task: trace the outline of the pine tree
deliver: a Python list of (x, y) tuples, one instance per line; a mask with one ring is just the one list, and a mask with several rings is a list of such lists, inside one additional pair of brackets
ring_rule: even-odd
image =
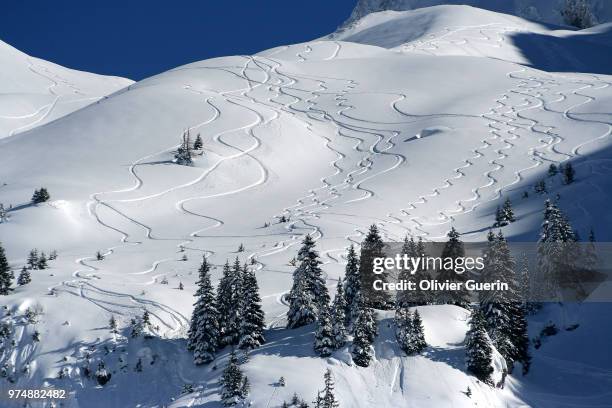
[(29, 253), (27, 260), (27, 264), (29, 269), (37, 269), (38, 265), (38, 253), (37, 249), (32, 249)]
[(246, 378), (240, 369), (236, 355), (232, 350), (227, 367), (224, 370), (221, 379), (222, 391), (221, 395), (223, 406), (234, 406), (241, 402), (246, 396), (244, 393), (245, 378)]
[(575, 171), (571, 163), (568, 163), (568, 164), (564, 166), (563, 173), (563, 179), (565, 184), (570, 184), (574, 182), (575, 178)]
[(421, 317), (417, 308), (415, 310), (412, 321), (411, 330), (412, 328), (412, 336), (413, 348), (415, 353), (419, 353), (425, 349), (427, 345), (424, 334), (424, 329)]
[(190, 142), (190, 134), (188, 129), (187, 131), (183, 133), (181, 143), (177, 149), (175, 156), (175, 162), (180, 165), (186, 165), (188, 166), (193, 164), (191, 149)]
[(493, 373), (492, 360), (492, 349), (491, 342), (487, 333), (484, 319), (479, 309), (473, 309), (469, 324), (470, 326), (466, 336), (466, 362), (467, 370), (473, 374), (479, 379), (485, 383), (492, 385), (491, 374)]
[(329, 304), (330, 299), (321, 268), (320, 267), (321, 262), (317, 252), (314, 248), (315, 244), (314, 240), (308, 235), (303, 239), (302, 246), (298, 253), (298, 260), (299, 264), (293, 275), (294, 281), (289, 296), (288, 328), (296, 328), (313, 322), (317, 317), (320, 311)]
[(33, 204), (37, 204), (45, 202), (49, 200), (50, 196), (46, 188), (42, 187), (38, 190), (35, 190), (32, 197), (31, 201)]
[(413, 353), (411, 338), (412, 315), (408, 307), (403, 306), (397, 308), (395, 312), (395, 316), (394, 320), (395, 324), (395, 333), (398, 344), (401, 349), (408, 355)]
[(551, 177), (552, 177), (558, 174), (558, 169), (556, 165), (554, 164), (550, 164), (548, 171), (548, 176)]
[(333, 337), (334, 349), (338, 349), (344, 346), (347, 340), (346, 317), (346, 312), (347, 306), (343, 280), (339, 279), (335, 296), (332, 304), (331, 319)]
[(37, 269), (42, 270), (47, 269), (48, 265), (46, 256), (44, 252), (41, 252), (41, 253), (38, 259), (37, 265)]
[(346, 318), (346, 325), (349, 326), (353, 320), (354, 314), (357, 309), (356, 299), (360, 290), (361, 285), (359, 267), (360, 262), (353, 245), (351, 245), (348, 250), (346, 260), (347, 258), (347, 263), (345, 269), (344, 292), (345, 292), (346, 306), (345, 314)]
[(314, 350), (322, 357), (326, 357), (330, 356), (335, 347), (333, 328), (329, 311), (329, 308), (323, 307), (320, 312), (315, 333), (315, 337)]
[(194, 351), (194, 362), (196, 365), (208, 363), (214, 359), (218, 345), (219, 331), (218, 312), (216, 306), (216, 301), (210, 277), (210, 266), (204, 256), (199, 271), (199, 279), (197, 283), (198, 288), (195, 294), (196, 300), (188, 334), (188, 349)]
[[(453, 291), (446, 291), (439, 294), (443, 303), (454, 304), (461, 307), (467, 307), (470, 302), (470, 296), (465, 286), (465, 282), (467, 279), (466, 272), (460, 273), (452, 268), (443, 268), (439, 273), (438, 280), (443, 281), (447, 280), (451, 282), (455, 282), (461, 284), (460, 289)], [(448, 239), (440, 256), (445, 264), (447, 259), (452, 259), (454, 266), (456, 259), (465, 257), (465, 250), (459, 234), (453, 226), (447, 235)]]
[(240, 337), (240, 312), (241, 282), (241, 266), (237, 258), (232, 269), (227, 261), (223, 268), (223, 274), (218, 287), (216, 302), (219, 319), (220, 338), (219, 345), (221, 346), (238, 344)]
[(375, 258), (385, 257), (383, 250), (384, 245), (377, 226), (372, 224), (362, 244), (361, 251), (362, 255), (360, 261), (360, 265), (359, 269), (362, 280), (361, 295), (369, 307), (381, 309), (388, 309), (392, 302), (389, 295), (386, 291), (377, 291), (373, 289), (374, 281), (379, 280), (386, 281), (387, 277), (385, 273), (377, 275), (373, 273), (373, 262)]
[(586, 0), (565, 0), (564, 8), (562, 9), (561, 14), (564, 18), (564, 22), (568, 25), (583, 29), (591, 27), (597, 23), (595, 18), (591, 10), (589, 2)]
[(580, 258), (576, 244), (576, 235), (571, 225), (562, 212), (554, 203), (546, 199), (544, 215), (538, 247), (537, 259), (538, 271), (537, 285), (534, 289), (534, 294), (540, 301), (557, 298), (560, 288), (559, 282), (572, 275), (576, 269), (576, 261)]
[(13, 277), (4, 249), (0, 242), (0, 295), (8, 295), (11, 290), (11, 288)]
[(113, 314), (110, 318), (109, 321), (109, 328), (111, 333), (117, 333), (117, 328), (118, 328), (116, 320)]
[(510, 372), (512, 372), (513, 364), (517, 360), (523, 362), (524, 368), (529, 366), (527, 327), (525, 308), (525, 299), (522, 294), (519, 280), (514, 271), (515, 263), (507, 243), (501, 231), (500, 231), (492, 243), (485, 260), (485, 267), (482, 273), (483, 282), (493, 282), (498, 280), (508, 284), (508, 290), (492, 291), (484, 291), (479, 294), (482, 313), (490, 339), (506, 361)]
[(203, 142), (200, 134), (198, 133), (194, 142), (194, 147), (193, 145), (194, 150), (201, 150), (203, 146)]
[(424, 350), (427, 346), (424, 335), (424, 329), (420, 315), (416, 309), (413, 315), (408, 307), (405, 307), (396, 309), (395, 317), (396, 333), (396, 338), (401, 349), (409, 355), (415, 353), (419, 353)]
[(265, 317), (261, 305), (261, 300), (257, 280), (254, 272), (244, 265), (242, 283), (243, 288), (241, 297), (242, 299), (239, 348), (248, 350), (256, 348), (262, 345), (265, 341), (263, 334), (265, 326)]
[(24, 266), (21, 271), (17, 280), (17, 284), (21, 286), (25, 285), (31, 282), (31, 276), (29, 270)]
[(377, 323), (374, 316), (374, 311), (370, 308), (363, 304), (359, 306), (359, 311), (355, 325), (354, 335), (352, 349), (352, 354), (355, 364), (362, 367), (368, 367), (373, 356), (373, 348), (372, 346), (378, 333)]
[(318, 393), (317, 398), (315, 402), (315, 408), (338, 408), (340, 405), (334, 394), (334, 383), (331, 371), (330, 369), (327, 369), (324, 375), (324, 389)]

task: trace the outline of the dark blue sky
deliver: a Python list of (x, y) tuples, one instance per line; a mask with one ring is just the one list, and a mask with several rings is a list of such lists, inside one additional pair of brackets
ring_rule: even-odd
[(137, 80), (189, 62), (217, 56), (254, 53), (274, 46), (310, 40), (331, 32), (348, 17), (357, 0), (178, 0), (172, 1), (150, 0), (102, 0), (98, 1), (66, 0), (47, 1), (3, 0), (0, 12), (0, 39), (27, 53), (71, 68), (104, 74), (124, 76)]

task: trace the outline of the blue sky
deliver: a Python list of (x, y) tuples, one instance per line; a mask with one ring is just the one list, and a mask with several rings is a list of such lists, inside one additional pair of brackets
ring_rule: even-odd
[(124, 76), (137, 80), (189, 62), (218, 56), (253, 53), (279, 45), (307, 41), (331, 32), (348, 17), (357, 0), (179, 0), (171, 1), (149, 0), (108, 0), (94, 1), (72, 0), (40, 1), (3, 0), (0, 15), (0, 39), (27, 53), (71, 68), (104, 74)]

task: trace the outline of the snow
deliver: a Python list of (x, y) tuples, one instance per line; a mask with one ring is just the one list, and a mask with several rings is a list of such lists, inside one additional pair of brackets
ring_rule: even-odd
[[(495, 207), (510, 196), (518, 221), (503, 229), (511, 240), (535, 241), (545, 197), (532, 192), (533, 183), (544, 177), (549, 164), (572, 160), (578, 177), (574, 185), (549, 184), (549, 196), (561, 195), (560, 205), (584, 237), (592, 225), (600, 241), (610, 240), (612, 217), (606, 205), (612, 186), (609, 171), (612, 89), (609, 71), (576, 70), (574, 62), (561, 58), (559, 72), (541, 71), (506, 38), (504, 27), (554, 37), (570, 36), (518, 18), (468, 7), (446, 6), (413, 11), (376, 13), (334, 37), (267, 50), (255, 55), (223, 57), (188, 64), (128, 86), (126, 81), (71, 72), (92, 98), (83, 107), (18, 136), (0, 139), (0, 202), (11, 209), (8, 222), (0, 224), (0, 238), (13, 268), (20, 269), (31, 247), (60, 254), (47, 270), (32, 271), (32, 282), (0, 300), (12, 312), (17, 346), (0, 352), (0, 363), (31, 364), (29, 373), (18, 372), (16, 387), (52, 385), (72, 392), (71, 406), (218, 406), (218, 380), (230, 350), (220, 352), (216, 366), (194, 367), (184, 341), (193, 305), (197, 270), (203, 254), (210, 260), (215, 285), (227, 258), (253, 259), (267, 322), (266, 343), (242, 366), (251, 381), (253, 407), (277, 406), (296, 391), (310, 403), (322, 386), (324, 368), (331, 367), (342, 406), (543, 407), (605, 405), (611, 364), (595, 356), (609, 332), (595, 327), (608, 316), (605, 311), (579, 315), (580, 328), (548, 339), (534, 355), (533, 376), (510, 375), (504, 390), (482, 385), (465, 372), (463, 347), (468, 311), (452, 306), (419, 307), (430, 347), (420, 356), (403, 357), (392, 337), (391, 314), (379, 312), (380, 332), (373, 365), (364, 369), (353, 366), (347, 348), (324, 360), (313, 354), (313, 327), (283, 330), (293, 269), (289, 264), (307, 232), (316, 240), (330, 292), (343, 272), (346, 247), (362, 240), (370, 224), (377, 223), (385, 240), (401, 241), (406, 234), (440, 241), (453, 224), (466, 241), (482, 239), (494, 220)], [(159, 329), (158, 338), (130, 340), (111, 334), (107, 326), (112, 313), (122, 329), (146, 309)], [(11, 91), (41, 94), (28, 101), (40, 107), (55, 99), (43, 78), (28, 82), (27, 58), (10, 51), (25, 88)], [(173, 164), (173, 154), (185, 129), (202, 136), (205, 152), (190, 167)], [(91, 369), (102, 359), (113, 376), (103, 388), (81, 376), (84, 355), (93, 344)], [(606, 55), (609, 43), (585, 39), (608, 32), (606, 26), (575, 34), (591, 54)], [(28, 203), (34, 190), (43, 186), (49, 190), (52, 201), (34, 206)], [(29, 306), (41, 310), (37, 324), (24, 325), (21, 317)], [(9, 101), (3, 105), (22, 115), (33, 111)], [(584, 366), (591, 370), (590, 380), (574, 384)], [(570, 356), (581, 340), (593, 348)], [(195, 393), (179, 395), (184, 383), (194, 384)], [(69, 379), (55, 379), (62, 366), (69, 367)], [(145, 361), (142, 374), (133, 370), (139, 356)], [(595, 397), (580, 396), (587, 382)], [(496, 382), (500, 376), (501, 360), (495, 355)], [(7, 134), (31, 121), (4, 127)], [(32, 342), (34, 327), (41, 332), (41, 342)], [(549, 379), (555, 369), (571, 376)], [(287, 387), (274, 386), (281, 375), (287, 379)], [(120, 370), (119, 355), (129, 366)], [(102, 345), (118, 348), (106, 354)], [(470, 386), (472, 398), (462, 394)], [(495, 28), (471, 27), (483, 23)], [(97, 250), (106, 256), (96, 261)]]
[[(358, 0), (358, 1), (349, 18), (342, 26), (347, 26), (371, 13), (388, 10), (403, 11), (424, 8), (441, 5), (465, 5), (473, 7), (516, 16), (531, 20), (552, 24), (560, 25), (564, 22), (561, 13), (564, 5), (564, 0)], [(609, 2), (605, 0), (589, 0), (591, 9), (600, 24), (612, 21), (612, 8)]]
[(14, 135), (44, 124), (66, 115), (98, 100), (133, 83), (133, 81), (122, 78), (104, 76), (68, 69), (41, 59), (31, 57), (0, 41), (0, 64), (2, 68), (0, 75), (0, 138)]

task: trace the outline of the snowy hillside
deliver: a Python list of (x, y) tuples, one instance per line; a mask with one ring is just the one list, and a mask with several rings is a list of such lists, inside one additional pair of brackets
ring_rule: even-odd
[[(466, 5), (505, 14), (513, 15), (527, 19), (557, 25), (563, 24), (563, 18), (561, 12), (564, 7), (565, 0), (358, 0), (358, 1), (349, 18), (343, 25), (347, 26), (371, 13), (388, 10), (393, 11), (403, 11), (441, 5)], [(590, 8), (599, 24), (612, 21), (612, 6), (608, 0), (589, 0)]]
[(31, 57), (0, 41), (0, 105), (0, 138), (13, 135), (44, 124), (77, 110), (133, 83), (125, 78), (109, 77), (71, 70), (37, 58)]
[[(518, 371), (509, 376), (504, 389), (487, 386), (466, 372), (464, 362), (468, 311), (452, 305), (419, 306), (429, 347), (420, 355), (405, 357), (393, 339), (392, 312), (377, 311), (380, 330), (371, 367), (356, 367), (346, 347), (327, 358), (317, 357), (312, 349), (314, 326), (286, 330), (287, 298), (295, 266), (291, 264), (306, 233), (314, 237), (331, 294), (344, 271), (348, 245), (361, 243), (372, 223), (377, 225), (385, 241), (400, 241), (407, 235), (431, 241), (443, 240), (453, 225), (466, 241), (483, 240), (494, 221), (496, 207), (510, 197), (517, 220), (502, 230), (510, 240), (536, 241), (546, 198), (556, 199), (583, 237), (593, 226), (600, 241), (612, 240), (612, 216), (607, 206), (612, 188), (610, 171), (612, 80), (607, 41), (582, 40), (588, 36), (608, 35), (605, 26), (578, 35), (582, 50), (599, 59), (575, 61), (564, 47), (551, 49), (543, 61), (557, 64), (550, 72), (523, 52), (526, 48), (506, 40), (510, 34), (528, 33), (526, 43), (539, 36), (565, 38), (559, 33), (519, 18), (467, 7), (444, 6), (414, 11), (375, 13), (328, 39), (275, 48), (255, 55), (217, 58), (182, 66), (126, 87), (128, 81), (78, 74), (38, 60), (10, 72), (26, 82), (13, 93), (49, 92), (35, 101), (28, 97), (12, 115), (42, 114), (41, 122), (62, 115), (44, 113), (61, 102), (87, 105), (42, 127), (30, 129), (26, 136), (0, 139), (0, 203), (10, 209), (0, 227), (0, 238), (12, 269), (18, 275), (31, 249), (58, 253), (47, 269), (31, 271), (33, 281), (0, 298), (12, 334), (0, 353), (0, 360), (14, 384), (0, 377), (0, 390), (50, 385), (70, 391), (67, 407), (221, 406), (218, 382), (230, 348), (221, 350), (215, 363), (196, 368), (185, 344), (202, 255), (213, 265), (212, 280), (217, 286), (224, 263), (237, 257), (255, 270), (267, 323), (266, 344), (252, 352), (243, 369), (250, 379), (253, 407), (278, 407), (295, 392), (310, 403), (321, 388), (324, 368), (331, 368), (342, 407), (412, 406), (417, 407), (552, 407), (607, 406), (612, 368), (592, 355), (608, 333), (594, 329), (607, 312), (588, 314), (559, 306), (542, 311), (531, 328), (535, 337), (550, 319), (564, 316), (563, 329), (579, 322), (583, 328), (562, 332), (534, 353), (532, 373), (524, 377)], [(184, 131), (201, 136), (203, 147), (195, 150), (192, 167), (173, 162)], [(83, 375), (85, 360), (103, 361), (113, 377), (104, 387)], [(130, 338), (129, 325), (148, 310), (155, 332), (152, 339)], [(568, 184), (546, 176), (550, 164), (570, 163), (576, 170), (576, 182)], [(47, 188), (51, 200), (35, 205), (30, 202), (34, 189)], [(68, 99), (68, 82), (87, 95)], [(494, 349), (495, 381), (499, 381), (501, 358)], [(579, 339), (585, 351), (563, 355)], [(534, 184), (546, 179), (547, 192), (534, 193)], [(33, 122), (6, 125), (5, 135)], [(119, 334), (110, 333), (109, 317), (116, 317)], [(559, 375), (550, 380), (546, 367)], [(185, 383), (194, 387), (181, 396)], [(67, 80), (56, 80), (45, 68)], [(286, 387), (276, 384), (284, 375)]]
[(588, 29), (576, 31), (547, 26), (529, 21), (522, 18), (466, 6), (444, 5), (408, 11), (383, 11), (370, 14), (329, 36), (332, 39), (379, 46), (397, 51), (433, 55), (449, 55), (482, 56), (531, 66), (548, 71), (606, 73), (612, 72), (612, 60), (601, 56), (612, 54), (611, 29), (608, 23)]

